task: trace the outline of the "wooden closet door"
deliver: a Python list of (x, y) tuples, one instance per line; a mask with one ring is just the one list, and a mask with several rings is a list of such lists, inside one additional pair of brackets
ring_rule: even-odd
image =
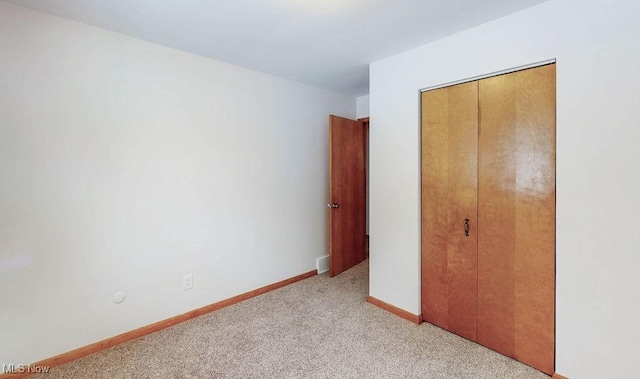
[[(478, 139), (477, 82), (472, 82), (422, 93), (422, 314), (425, 320), (475, 342), (477, 335), (477, 149)], [(469, 219), (469, 235), (465, 237), (465, 219)]]
[(545, 66), (481, 80), (479, 84), (479, 99), (480, 109), (478, 213), (478, 342), (551, 375), (554, 371), (555, 265), (555, 65)]

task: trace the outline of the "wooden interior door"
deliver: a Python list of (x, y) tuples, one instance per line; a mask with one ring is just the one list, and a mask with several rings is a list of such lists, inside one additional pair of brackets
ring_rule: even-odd
[(475, 341), (477, 336), (477, 205), (478, 90), (477, 81), (424, 92), (422, 98), (422, 315), (425, 320), (471, 340)]
[(523, 362), (550, 375), (554, 369), (555, 267), (555, 64), (481, 80), (479, 84), (480, 126), (479, 146), (478, 251), (478, 343)]
[(365, 260), (366, 218), (365, 134), (362, 122), (331, 115), (329, 120), (330, 150), (330, 167), (329, 222), (330, 237), (329, 252), (329, 271), (330, 277), (336, 275)]

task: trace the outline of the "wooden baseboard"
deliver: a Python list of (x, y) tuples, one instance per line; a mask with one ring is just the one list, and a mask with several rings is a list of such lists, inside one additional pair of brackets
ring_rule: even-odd
[(124, 333), (87, 346), (76, 349), (38, 362), (31, 365), (32, 372), (19, 372), (3, 374), (0, 373), (0, 379), (17, 378), (24, 378), (36, 372), (32, 370), (51, 368), (80, 358), (120, 344), (166, 328), (194, 318), (235, 304), (240, 302), (285, 286), (317, 275), (317, 271), (313, 270), (303, 274), (248, 292), (239, 295), (225, 300), (196, 309), (180, 315), (164, 320)]
[(568, 378), (556, 373), (554, 373), (552, 377), (552, 379), (568, 379)]
[(419, 325), (423, 322), (422, 316), (413, 314), (409, 312), (370, 296), (367, 297), (367, 302), (371, 303), (371, 304), (383, 309), (400, 317)]

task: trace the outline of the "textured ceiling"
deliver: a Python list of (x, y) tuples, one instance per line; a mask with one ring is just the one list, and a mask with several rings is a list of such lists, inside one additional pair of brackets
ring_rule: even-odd
[(545, 0), (239, 0), (7, 0), (13, 3), (121, 33), (133, 37), (182, 50), (348, 95), (359, 96), (368, 93), (368, 64), (380, 59), (492, 20), (539, 3)]

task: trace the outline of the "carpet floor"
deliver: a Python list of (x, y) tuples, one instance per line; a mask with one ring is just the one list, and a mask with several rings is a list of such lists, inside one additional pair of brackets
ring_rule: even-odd
[(488, 378), (548, 379), (548, 375), (427, 323), (418, 326), (365, 302), (368, 291), (368, 261), (332, 278), (322, 274), (243, 302), (54, 368), (48, 373), (34, 378), (339, 378)]

